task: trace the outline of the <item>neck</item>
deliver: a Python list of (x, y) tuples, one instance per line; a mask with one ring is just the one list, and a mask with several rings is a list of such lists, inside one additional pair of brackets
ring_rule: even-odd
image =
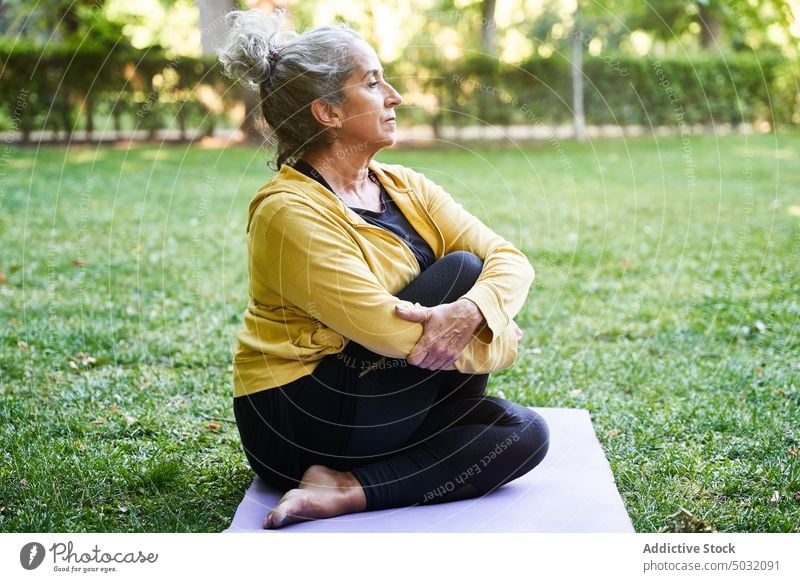
[(368, 184), (368, 167), (376, 152), (353, 146), (346, 146), (337, 142), (325, 150), (320, 150), (303, 155), (303, 159), (314, 167), (330, 185), (335, 192), (357, 192)]

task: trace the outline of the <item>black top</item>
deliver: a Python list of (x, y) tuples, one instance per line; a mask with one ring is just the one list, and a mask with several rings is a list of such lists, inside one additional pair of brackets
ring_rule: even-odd
[[(367, 222), (385, 229), (399, 236), (407, 245), (415, 256), (422, 272), (435, 262), (435, 256), (431, 248), (410, 224), (374, 173), (370, 169), (369, 174), (370, 180), (379, 185), (382, 210), (378, 212), (356, 207), (349, 207)], [(333, 193), (333, 190), (327, 182), (310, 164), (303, 160), (299, 160), (292, 166), (298, 171), (315, 180)]]

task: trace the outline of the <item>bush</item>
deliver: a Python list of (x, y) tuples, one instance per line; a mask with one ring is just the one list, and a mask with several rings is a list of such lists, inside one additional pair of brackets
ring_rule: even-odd
[[(52, 129), (67, 139), (76, 128), (93, 129), (95, 115), (111, 116), (115, 129), (146, 129), (152, 134), (166, 127), (210, 131), (223, 117), (198, 99), (196, 88), (201, 84), (211, 86), (227, 111), (242, 99), (242, 89), (230, 87), (213, 57), (198, 59), (183, 57), (169, 61), (159, 50), (138, 50), (128, 47), (81, 46), (79, 50), (67, 45), (42, 49), (18, 44), (0, 46), (0, 58), (6, 63), (0, 75), (0, 128), (17, 130), (24, 136), (34, 129)], [(588, 57), (584, 63), (586, 120), (588, 124), (644, 125), (708, 124), (768, 121), (772, 126), (800, 122), (800, 106), (790, 64), (780, 54), (735, 54), (724, 58), (662, 59), (630, 57), (625, 55)], [(458, 62), (444, 62), (433, 52), (418, 51), (411, 59), (386, 64), (387, 75), (404, 95), (408, 113), (403, 117), (411, 123), (444, 125), (571, 123), (572, 116), (571, 67), (569, 56), (557, 53), (546, 59), (536, 57), (517, 65), (509, 65), (481, 55), (472, 55)]]
[[(681, 121), (690, 124), (733, 123), (768, 121), (772, 124), (798, 123), (798, 101), (789, 63), (779, 54), (758, 55), (736, 54), (725, 58), (666, 59), (638, 58), (623, 55), (586, 58), (584, 65), (585, 84), (584, 99), (587, 123), (626, 125), (637, 124), (674, 125)], [(429, 117), (439, 117), (439, 123), (458, 125), (466, 123), (488, 123), (502, 125), (512, 123), (569, 123), (572, 118), (571, 66), (567, 55), (554, 54), (550, 59), (534, 58), (515, 66), (480, 57), (469, 58), (457, 63), (428, 63), (424, 71), (403, 66), (392, 70), (402, 73), (394, 81), (402, 92), (407, 78), (418, 92), (417, 78), (426, 77), (437, 80), (428, 84), (439, 106), (427, 108)]]
[(116, 129), (146, 129), (152, 133), (167, 127), (182, 127), (216, 123), (219, 117), (198, 99), (195, 89), (199, 84), (210, 85), (230, 109), (240, 97), (239, 91), (229, 91), (214, 58), (198, 59), (185, 57), (169, 60), (158, 50), (137, 50), (129, 48), (81, 47), (80, 51), (64, 45), (45, 49), (17, 43), (13, 48), (9, 45), (0, 45), (0, 58), (6, 63), (0, 74), (0, 124), (4, 129), (19, 131), (24, 138), (32, 130), (49, 129), (58, 132), (66, 139), (77, 129), (94, 130), (96, 115), (111, 116)]

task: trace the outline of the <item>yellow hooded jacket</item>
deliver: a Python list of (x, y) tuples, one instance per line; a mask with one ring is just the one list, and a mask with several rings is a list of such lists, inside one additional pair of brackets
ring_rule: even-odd
[[(406, 358), (421, 336), (424, 325), (399, 318), (395, 311), (396, 304), (415, 305), (393, 296), (420, 274), (419, 264), (410, 249), (397, 235), (367, 222), (325, 187), (285, 164), (250, 202), (247, 235), (249, 259), (249, 300), (234, 356), (234, 397), (283, 385), (311, 373), (324, 356), (340, 352), (350, 339), (388, 358)], [(454, 365), (462, 373), (486, 373), (512, 366), (517, 356), (517, 342), (512, 319), (523, 306), (535, 272), (521, 252), (470, 214), (443, 189), (419, 173), (399, 165), (386, 165), (373, 160), (369, 165), (410, 224), (431, 247), (437, 259), (458, 249), (472, 252), (484, 261), (482, 272), (473, 288), (465, 296), (477, 304), (487, 323), (478, 330)]]

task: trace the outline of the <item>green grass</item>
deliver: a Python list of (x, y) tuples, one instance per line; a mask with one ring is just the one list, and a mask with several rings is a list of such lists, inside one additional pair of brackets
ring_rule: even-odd
[[(523, 249), (537, 269), (537, 278), (519, 322), (526, 331), (525, 350), (514, 368), (492, 375), (490, 391), (528, 405), (588, 408), (637, 532), (676, 528), (674, 514), (684, 507), (702, 524), (719, 531), (800, 531), (800, 404), (797, 324), (800, 311), (800, 135), (692, 136), (686, 151), (679, 139), (597, 140), (585, 145), (549, 142), (523, 148), (451, 147), (445, 150), (382, 152), (380, 159), (416, 167), (456, 195), (468, 209)], [(241, 147), (224, 150), (145, 146), (132, 148), (4, 149), (0, 187), (0, 270), (8, 280), (0, 286), (0, 531), (218, 531), (226, 527), (251, 477), (233, 423), (213, 419), (231, 419), (230, 355), (247, 297), (246, 250), (243, 231), (249, 198), (268, 177), (265, 151)]]

